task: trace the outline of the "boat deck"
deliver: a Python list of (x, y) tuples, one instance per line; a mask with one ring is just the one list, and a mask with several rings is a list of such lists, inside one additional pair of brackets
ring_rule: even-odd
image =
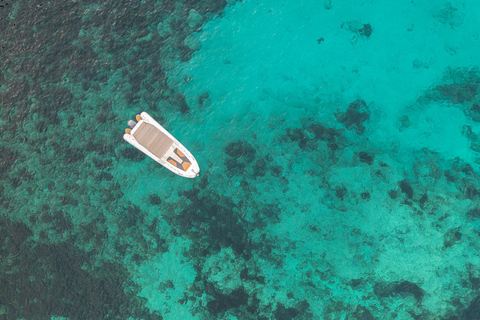
[(147, 123), (143, 123), (135, 132), (133, 135), (136, 140), (143, 146), (160, 159), (164, 157), (166, 153), (173, 144), (173, 141), (169, 137), (152, 125)]

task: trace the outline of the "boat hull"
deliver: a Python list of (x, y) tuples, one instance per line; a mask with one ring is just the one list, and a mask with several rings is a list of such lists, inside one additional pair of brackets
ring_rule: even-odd
[[(125, 133), (123, 137), (125, 141), (126, 141), (163, 166), (177, 175), (188, 178), (194, 178), (199, 175), (200, 169), (198, 163), (192, 154), (172, 135), (149, 115), (145, 111), (140, 114), (141, 119), (129, 133)], [(134, 135), (135, 133), (143, 124), (149, 124), (155, 126), (160, 131), (173, 141), (172, 147), (182, 153), (188, 160), (191, 164), (186, 171), (175, 166), (169, 162), (165, 158), (161, 158), (154, 154), (141, 144), (137, 140)]]

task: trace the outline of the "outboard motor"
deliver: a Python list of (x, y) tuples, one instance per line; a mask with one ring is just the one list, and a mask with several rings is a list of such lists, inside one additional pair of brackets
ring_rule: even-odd
[(137, 123), (135, 121), (131, 120), (128, 121), (128, 126), (133, 129), (136, 125)]

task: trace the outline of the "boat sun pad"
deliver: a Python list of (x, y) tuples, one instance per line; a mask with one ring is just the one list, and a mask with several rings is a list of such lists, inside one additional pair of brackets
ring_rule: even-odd
[(133, 135), (136, 140), (144, 147), (157, 157), (161, 159), (172, 145), (173, 141), (166, 135), (159, 130), (154, 126), (147, 123), (143, 123), (135, 132)]

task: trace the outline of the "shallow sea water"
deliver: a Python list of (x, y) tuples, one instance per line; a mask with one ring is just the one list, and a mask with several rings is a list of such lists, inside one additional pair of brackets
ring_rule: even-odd
[[(341, 319), (352, 320), (389, 319), (480, 320), (480, 55), (480, 4), (475, 1), (338, 1), (334, 0), (278, 1), (112, 1), (44, 2), (0, 0), (0, 268), (0, 319)], [(177, 177), (121, 139), (128, 119), (145, 110), (178, 138), (197, 157), (201, 175), (193, 180)]]

